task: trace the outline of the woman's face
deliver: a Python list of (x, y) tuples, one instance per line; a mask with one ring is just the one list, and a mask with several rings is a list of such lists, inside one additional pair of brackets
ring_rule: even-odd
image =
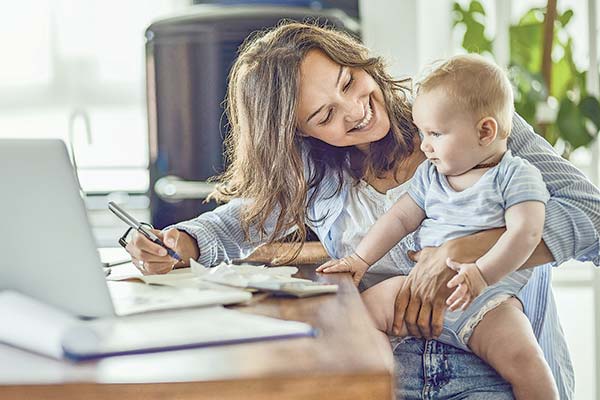
[(382, 91), (371, 76), (362, 69), (340, 66), (334, 62), (320, 50), (310, 50), (300, 66), (300, 74), (297, 125), (302, 135), (310, 136), (337, 147), (352, 146), (363, 147), (384, 137), (390, 129), (390, 123), (384, 104)]

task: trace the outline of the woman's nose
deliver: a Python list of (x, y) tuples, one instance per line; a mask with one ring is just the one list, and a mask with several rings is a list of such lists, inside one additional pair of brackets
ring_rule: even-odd
[(350, 122), (357, 123), (361, 121), (365, 116), (365, 109), (363, 104), (358, 97), (353, 99), (349, 99), (344, 106), (345, 110), (345, 116), (347, 121)]

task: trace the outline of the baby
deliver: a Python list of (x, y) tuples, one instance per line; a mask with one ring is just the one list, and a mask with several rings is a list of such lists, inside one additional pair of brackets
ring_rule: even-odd
[[(405, 194), (375, 223), (351, 255), (339, 260), (328, 261), (316, 270), (324, 272), (351, 272), (357, 285), (366, 271), (406, 235), (420, 228), (415, 237), (417, 247), (439, 246), (449, 240), (491, 228), (506, 227), (506, 231), (492, 248), (473, 264), (460, 264), (448, 259), (448, 266), (458, 272), (447, 286), (456, 288), (447, 300), (449, 309), (445, 317), (441, 341), (472, 352), (484, 360), (511, 384), (517, 399), (558, 399), (558, 392), (549, 367), (546, 363), (530, 325), (516, 297), (531, 275), (531, 270), (519, 270), (540, 242), (544, 224), (545, 208), (549, 195), (539, 171), (525, 160), (512, 155), (507, 146), (513, 112), (513, 98), (510, 82), (501, 69), (479, 56), (465, 55), (451, 58), (436, 68), (419, 84), (416, 98), (413, 104), (413, 119), (423, 136), (420, 147), (428, 159), (418, 167)], [(394, 317), (392, 304), (406, 277), (399, 276), (386, 280), (368, 290), (369, 295), (363, 297), (379, 330), (389, 333)]]

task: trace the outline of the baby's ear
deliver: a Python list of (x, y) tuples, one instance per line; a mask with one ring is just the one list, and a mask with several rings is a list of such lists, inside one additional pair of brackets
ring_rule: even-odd
[(492, 117), (483, 117), (477, 124), (477, 129), (479, 137), (479, 141), (480, 145), (484, 146), (488, 146), (490, 144), (496, 139), (498, 131), (498, 125), (496, 120)]

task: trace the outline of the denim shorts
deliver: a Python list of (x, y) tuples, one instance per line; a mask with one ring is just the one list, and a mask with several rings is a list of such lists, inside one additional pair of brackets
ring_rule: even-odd
[(424, 400), (436, 399), (503, 400), (514, 399), (511, 387), (495, 370), (474, 354), (437, 341), (413, 338), (406, 338), (390, 337), (394, 356), (396, 373), (395, 392), (396, 400), (426, 399)]

